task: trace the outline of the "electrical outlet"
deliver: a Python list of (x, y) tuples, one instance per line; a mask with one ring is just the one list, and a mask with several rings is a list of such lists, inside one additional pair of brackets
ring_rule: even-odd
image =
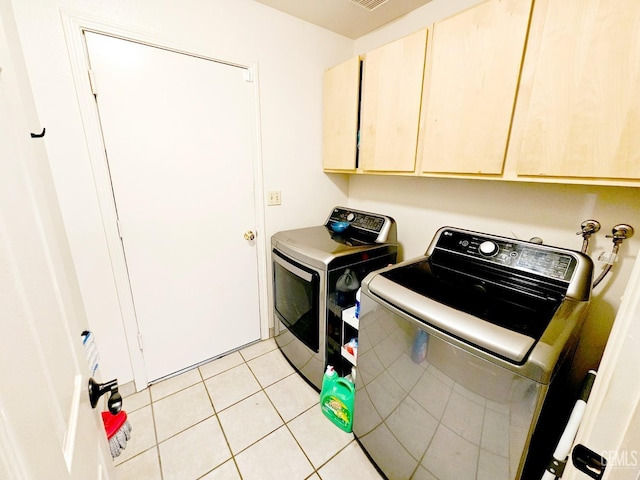
[(268, 193), (268, 205), (270, 206), (281, 205), (281, 192), (279, 191), (271, 191), (269, 192)]

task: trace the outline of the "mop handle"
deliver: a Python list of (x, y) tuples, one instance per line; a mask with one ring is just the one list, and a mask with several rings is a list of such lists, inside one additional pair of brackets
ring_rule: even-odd
[[(595, 370), (590, 370), (587, 375), (584, 381), (582, 390), (580, 395), (574, 406), (564, 431), (558, 443), (554, 452), (552, 461), (540, 480), (554, 480), (562, 476), (562, 472), (574, 441), (585, 410), (586, 406), (596, 375)], [(559, 471), (554, 467), (562, 465)]]

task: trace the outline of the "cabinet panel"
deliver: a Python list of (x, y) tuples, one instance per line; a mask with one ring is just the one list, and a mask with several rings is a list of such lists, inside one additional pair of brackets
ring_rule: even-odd
[(517, 174), (543, 176), (640, 179), (640, 61), (640, 3), (636, 0), (537, 0), (530, 38), (531, 54), (527, 54), (523, 84), (522, 108), (518, 107), (515, 120), (521, 129), (509, 151), (517, 158)]
[(415, 170), (415, 162), (427, 35), (427, 31), (423, 30), (367, 53), (364, 60), (362, 95), (359, 162), (364, 171), (412, 172)]
[(360, 78), (360, 57), (355, 57), (324, 72), (323, 81), (323, 165), (325, 170), (342, 170), (353, 171), (356, 167), (356, 157), (358, 122)]
[(419, 157), (423, 172), (490, 174), (502, 173), (529, 20), (531, 12), (531, 0), (491, 0), (434, 24), (430, 54), (431, 64), (426, 73), (420, 135)]

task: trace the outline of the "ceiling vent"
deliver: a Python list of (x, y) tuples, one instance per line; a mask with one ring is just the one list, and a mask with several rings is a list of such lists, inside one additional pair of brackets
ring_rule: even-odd
[(375, 9), (388, 1), (389, 0), (348, 0), (355, 4), (360, 6), (369, 11), (373, 11)]

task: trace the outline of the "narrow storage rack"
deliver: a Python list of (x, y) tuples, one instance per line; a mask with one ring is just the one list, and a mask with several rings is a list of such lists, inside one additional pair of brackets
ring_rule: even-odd
[(359, 320), (355, 315), (356, 306), (353, 306), (342, 311), (342, 342), (341, 351), (342, 357), (346, 359), (351, 365), (356, 366), (357, 360), (357, 348), (353, 354), (347, 350), (347, 345), (351, 338), (358, 338)]

